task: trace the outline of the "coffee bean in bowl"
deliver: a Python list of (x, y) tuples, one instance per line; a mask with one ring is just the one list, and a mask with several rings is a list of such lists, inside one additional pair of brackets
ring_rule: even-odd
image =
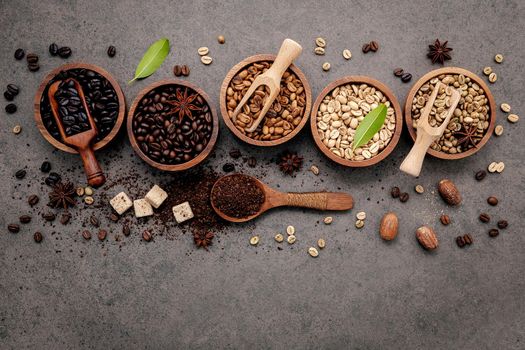
[(127, 124), (129, 138), (136, 153), (149, 164), (161, 170), (174, 171), (186, 170), (200, 163), (209, 155), (215, 144), (218, 134), (218, 119), (207, 94), (201, 89), (186, 81), (174, 80), (164, 80), (152, 84), (142, 90), (133, 102)]

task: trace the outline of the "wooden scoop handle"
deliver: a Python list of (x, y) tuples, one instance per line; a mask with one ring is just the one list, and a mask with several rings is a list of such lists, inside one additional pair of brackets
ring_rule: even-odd
[(421, 171), (423, 162), (427, 151), (429, 147), (436, 138), (428, 134), (422, 130), (418, 129), (415, 143), (411, 150), (400, 166), (400, 170), (406, 173), (415, 177), (419, 176)]
[(105, 176), (96, 158), (93, 150), (90, 146), (86, 148), (78, 148), (78, 151), (82, 159), (83, 164), (89, 185), (93, 187), (98, 187), (104, 184), (106, 180)]
[(318, 192), (314, 193), (286, 193), (286, 206), (303, 207), (322, 210), (350, 210), (353, 206), (353, 197), (345, 193), (323, 192)]
[(298, 43), (291, 39), (285, 39), (282, 44), (275, 60), (266, 74), (274, 79), (278, 87), (284, 73), (296, 58), (300, 55), (302, 51), (302, 47)]

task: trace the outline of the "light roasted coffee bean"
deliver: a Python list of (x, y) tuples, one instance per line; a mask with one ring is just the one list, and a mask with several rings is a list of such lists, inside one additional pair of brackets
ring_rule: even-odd
[(325, 71), (329, 71), (331, 67), (331, 66), (329, 62), (325, 62), (324, 64), (323, 62), (322, 69)]
[(350, 60), (352, 58), (352, 54), (350, 50), (348, 49), (344, 49), (342, 53), (343, 57), (347, 60)]
[(510, 114), (507, 116), (507, 120), (512, 123), (517, 123), (519, 120), (519, 116), (515, 114)]
[(317, 38), (316, 38), (315, 42), (317, 46), (322, 48), (326, 47), (326, 42), (324, 38), (320, 37), (319, 37)]
[(504, 130), (503, 131), (503, 126), (501, 125), (496, 125), (496, 128), (495, 126), (494, 132), (496, 136), (500, 136), (502, 135)]
[(496, 54), (494, 58), (495, 62), (500, 63), (502, 63), (504, 59), (503, 55), (501, 54)]

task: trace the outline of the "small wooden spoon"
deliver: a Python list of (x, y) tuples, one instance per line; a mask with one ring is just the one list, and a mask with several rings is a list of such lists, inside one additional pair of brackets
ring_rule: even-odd
[[(215, 205), (212, 199), (211, 203), (214, 210), (221, 218), (231, 222), (245, 222), (253, 219), (270, 209), (281, 206), (302, 207), (323, 210), (341, 211), (353, 209), (353, 199), (351, 195), (346, 193), (326, 192), (294, 193), (284, 193), (273, 189), (256, 178), (252, 177), (263, 192), (265, 196), (264, 202), (258, 212), (250, 216), (243, 218), (237, 218), (229, 216), (220, 211)], [(213, 192), (218, 183), (227, 177), (237, 175), (231, 174), (222, 177), (216, 181), (212, 189)]]
[(82, 159), (89, 186), (98, 187), (104, 184), (106, 179), (98, 162), (95, 157), (91, 142), (97, 134), (96, 126), (88, 108), (82, 88), (76, 79), (68, 79), (64, 81), (67, 82), (73, 81), (75, 89), (77, 90), (84, 109), (91, 127), (89, 130), (67, 137), (62, 122), (62, 121), (59, 115), (59, 107), (54, 95), (63, 81), (56, 81), (49, 87), (48, 94), (49, 99), (53, 116), (57, 124), (59, 131), (64, 143), (77, 149)]

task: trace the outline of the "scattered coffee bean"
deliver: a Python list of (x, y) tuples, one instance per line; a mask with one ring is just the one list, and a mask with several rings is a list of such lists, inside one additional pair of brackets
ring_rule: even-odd
[(498, 228), (500, 229), (504, 229), (508, 227), (508, 221), (506, 220), (499, 220), (497, 223)]
[(498, 78), (496, 73), (495, 72), (491, 72), (488, 78), (488, 79), (490, 83), (494, 83), (496, 82)]
[(39, 197), (36, 195), (30, 195), (28, 198), (28, 204), (32, 207), (38, 203), (39, 201)]
[(484, 223), (486, 223), (490, 222), (490, 216), (486, 213), (481, 213), (479, 216), (479, 220)]
[(131, 232), (130, 228), (128, 224), (124, 224), (126, 225), (123, 225), (122, 232), (125, 236), (129, 236)]
[(492, 206), (496, 206), (498, 203), (499, 202), (497, 198), (493, 196), (491, 196), (487, 198), (487, 203)]
[(411, 81), (412, 77), (412, 74), (408, 73), (403, 73), (401, 77), (402, 82), (406, 83), (410, 81)]
[(257, 162), (256, 158), (255, 157), (252, 157), (248, 158), (248, 159), (247, 163), (249, 167), (254, 168), (256, 166)]
[(78, 188), (77, 186), (75, 193), (76, 191), (77, 196), (81, 197), (85, 194), (85, 190), (84, 187), (80, 186)]
[(502, 54), (496, 54), (494, 58), (495, 62), (498, 63), (502, 63), (504, 58)]
[(471, 235), (469, 234), (465, 234), (464, 236), (463, 234), (463, 239), (465, 243), (465, 244), (469, 245), (473, 243), (473, 239)]
[(108, 47), (107, 51), (107, 55), (112, 58), (113, 57), (116, 55), (116, 47), (112, 45)]
[(91, 238), (91, 232), (87, 230), (83, 230), (85, 231), (82, 231), (82, 235), (85, 240), (90, 240)]
[(489, 76), (493, 71), (493, 70), (490, 66), (486, 66), (485, 68), (484, 66), (483, 73), (487, 76)]
[(317, 55), (324, 55), (325, 53), (325, 49), (322, 47), (315, 47), (314, 49), (314, 53)]
[(231, 172), (235, 170), (235, 167), (233, 163), (225, 163), (222, 168), (224, 172)]
[(94, 192), (93, 188), (92, 188), (88, 186), (84, 188), (84, 193), (85, 195), (90, 196), (94, 194)]
[(325, 71), (329, 71), (331, 67), (331, 64), (328, 62), (326, 62), (322, 64), (322, 69)]
[(400, 191), (399, 187), (395, 186), (396, 187), (392, 187), (391, 192), (392, 199), (393, 198), (397, 198), (399, 197), (401, 192)]
[(208, 56), (201, 56), (201, 62), (206, 65), (210, 65), (211, 64), (213, 60), (212, 57)]
[(477, 181), (481, 181), (486, 177), (487, 173), (485, 170), (479, 170), (477, 173), (476, 171), (475, 178)]
[(13, 101), (14, 97), (12, 94), (7, 91), (5, 91), (4, 94), (4, 98), (8, 101)]
[(465, 245), (466, 244), (463, 237), (461, 236), (457, 236), (456, 239), (456, 244), (457, 244), (459, 248), (463, 248)]
[(16, 50), (14, 54), (14, 58), (17, 60), (21, 60), (23, 59), (25, 55), (25, 51), (22, 49), (20, 48)]
[(198, 53), (200, 56), (204, 56), (208, 54), (209, 52), (209, 48), (207, 47), (201, 47), (199, 48), (198, 49)]
[(488, 233), (490, 237), (497, 237), (499, 234), (499, 230), (497, 229), (490, 229)]
[(10, 103), (5, 106), (5, 112), (9, 114), (12, 114), (16, 112), (17, 111), (17, 107), (16, 104), (12, 103)]
[(64, 46), (65, 47), (60, 47), (58, 50), (58, 54), (60, 57), (65, 59), (70, 57), (72, 53), (72, 51), (70, 47)]
[(119, 218), (119, 216), (117, 214), (113, 213), (111, 213), (109, 217), (110, 220), (114, 222), (118, 222)]
[(37, 63), (29, 63), (28, 66), (29, 71), (34, 72), (38, 71), (40, 68), (39, 64)]
[(9, 224), (8, 226), (8, 230), (12, 233), (18, 233), (20, 230), (20, 226), (17, 224)]
[(178, 65), (175, 65), (173, 69), (173, 72), (176, 77), (178, 77), (182, 75), (182, 66)]
[(395, 70), (394, 68), (393, 74), (397, 77), (401, 77), (403, 75), (404, 71), (402, 68), (396, 68)]
[(217, 38), (218, 43), (220, 44), (224, 44), (225, 42), (225, 37), (223, 35), (219, 35)]
[(38, 63), (39, 59), (39, 56), (33, 53), (28, 53), (26, 58), (27, 62), (27, 63), (31, 64), (34, 63)]
[(57, 44), (55, 43), (51, 43), (53, 44), (50, 44), (49, 48), (49, 52), (51, 56), (57, 56), (59, 48)]
[(352, 54), (350, 50), (348, 49), (344, 49), (342, 53), (344, 59), (349, 60), (352, 58)]
[(23, 215), (19, 217), (20, 224), (21, 223), (26, 224), (30, 222), (31, 220), (31, 216), (27, 215)]
[(16, 135), (20, 134), (22, 130), (22, 127), (19, 125), (15, 125), (12, 130), (12, 132)]
[(362, 52), (366, 54), (367, 53), (371, 50), (370, 45), (369, 43), (365, 43), (362, 47)]
[(251, 237), (249, 243), (250, 241), (250, 245), (254, 246), (258, 245), (258, 244), (260, 240), (259, 236), (256, 235)]
[(42, 214), (42, 216), (46, 221), (50, 222), (55, 220), (56, 216), (55, 214), (51, 212), (47, 212), (47, 213)]
[(519, 120), (519, 116), (516, 114), (510, 114), (507, 116), (507, 120), (511, 123), (517, 123)]
[(71, 213), (67, 212), (61, 215), (60, 222), (63, 225), (67, 225), (72, 217)]
[(407, 202), (409, 198), (409, 194), (405, 192), (401, 193), (400, 193), (399, 197), (400, 201), (404, 203), (405, 202)]
[(242, 155), (241, 151), (238, 149), (233, 149), (231, 150), (230, 150), (229, 154), (231, 158), (236, 159), (240, 158)]
[(42, 233), (37, 231), (37, 232), (34, 233), (34, 241), (37, 243), (41, 243), (43, 239), (43, 237)]
[(91, 196), (88, 196), (84, 197), (84, 200), (85, 204), (90, 205), (94, 203), (94, 198)]
[(370, 47), (370, 51), (375, 52), (377, 52), (379, 49), (379, 43), (376, 41), (372, 41), (369, 43)]
[(91, 225), (97, 228), (100, 226), (100, 222), (98, 218), (94, 216), (91, 216), (89, 220)]
[(20, 90), (18, 86), (14, 84), (8, 84), (6, 90), (6, 92), (8, 92), (14, 97), (18, 95)]
[(41, 165), (40, 169), (43, 173), (47, 173), (51, 171), (51, 163), (48, 161), (44, 161)]
[(142, 237), (144, 241), (149, 242), (152, 240), (152, 235), (150, 231), (146, 230), (142, 233)]
[(443, 214), (442, 216), (441, 214), (440, 220), (443, 225), (449, 225), (451, 221), (449, 216), (445, 214)]
[(182, 75), (188, 77), (190, 73), (190, 69), (188, 65), (183, 65), (181, 69), (181, 73)]
[(102, 241), (104, 241), (106, 239), (107, 235), (107, 231), (103, 229), (102, 229), (98, 231), (98, 235), (97, 235), (99, 240)]
[(496, 136), (500, 136), (502, 135), (504, 130), (503, 126), (498, 124), (498, 125), (495, 126), (494, 133)]
[(414, 188), (416, 192), (420, 194), (424, 193), (424, 188), (423, 186), (418, 184), (419, 185), (414, 186), (416, 187)]
[(309, 249), (308, 247), (308, 252), (310, 256), (314, 258), (318, 257), (319, 253), (317, 249), (314, 247), (310, 247)]
[(61, 180), (61, 176), (57, 173), (55, 172), (51, 172), (47, 178), (46, 176), (45, 183), (49, 186), (53, 186), (57, 184)]
[(26, 170), (22, 169), (17, 171), (16, 170), (15, 177), (18, 179), (23, 179), (26, 175)]
[(500, 108), (503, 112), (507, 113), (511, 111), (511, 106), (507, 103), (502, 103), (500, 106)]

